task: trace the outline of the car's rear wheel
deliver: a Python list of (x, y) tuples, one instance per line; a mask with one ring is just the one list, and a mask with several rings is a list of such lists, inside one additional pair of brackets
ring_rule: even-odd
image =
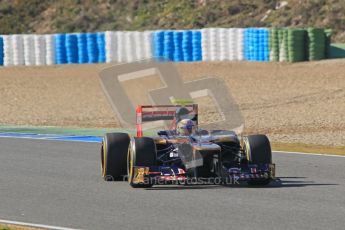
[[(147, 188), (153, 186), (153, 181), (150, 180), (150, 178), (144, 176), (145, 172), (136, 171), (135, 166), (143, 167), (139, 170), (143, 170), (148, 168), (156, 165), (156, 147), (155, 143), (153, 139), (148, 137), (136, 137), (132, 139), (128, 149), (127, 161), (128, 177), (128, 181), (131, 186), (135, 188)], [(141, 182), (137, 181), (142, 179), (145, 178), (145, 180)]]
[(112, 181), (121, 180), (127, 171), (127, 167), (126, 163), (127, 157), (128, 147), (130, 140), (128, 133), (107, 133), (104, 137), (102, 142), (101, 151), (101, 170), (103, 179), (107, 181)]
[[(250, 135), (245, 138), (244, 143), (244, 150), (249, 164), (271, 164), (272, 162), (272, 155), (271, 148), (269, 140), (266, 135)], [(253, 179), (248, 181), (249, 186), (250, 185), (266, 185), (270, 183), (271, 179), (270, 178), (267, 178), (263, 179)]]

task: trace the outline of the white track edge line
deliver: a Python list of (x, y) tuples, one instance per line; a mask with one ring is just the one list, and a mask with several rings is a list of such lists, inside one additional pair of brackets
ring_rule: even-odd
[(26, 227), (33, 227), (46, 229), (57, 230), (79, 230), (81, 229), (76, 229), (63, 227), (55, 226), (46, 225), (30, 223), (7, 220), (0, 219), (0, 223), (4, 224), (17, 225), (23, 226)]
[(324, 153), (314, 153), (298, 152), (282, 151), (274, 151), (274, 150), (271, 152), (280, 153), (296, 154), (305, 155), (310, 155), (319, 156), (334, 157), (345, 157), (345, 155), (339, 155)]
[(59, 141), (72, 142), (89, 143), (101, 143), (98, 141), (94, 141), (86, 140), (88, 141), (72, 140), (55, 139), (49, 138), (40, 138), (24, 137), (8, 136), (0, 136), (0, 138), (18, 139), (22, 139), (37, 140), (55, 141)]

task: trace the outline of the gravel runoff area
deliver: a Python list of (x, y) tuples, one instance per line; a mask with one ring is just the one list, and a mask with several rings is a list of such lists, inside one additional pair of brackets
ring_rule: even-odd
[[(180, 63), (175, 65), (185, 81), (194, 80), (205, 77), (215, 77), (223, 79), (226, 83), (233, 97), (239, 105), (245, 120), (245, 132), (250, 133), (266, 133), (273, 142), (319, 144), (337, 146), (345, 146), (345, 63), (344, 59), (315, 62), (307, 62), (290, 64), (286, 63), (231, 62), (195, 63)], [(106, 98), (100, 86), (98, 73), (110, 65), (102, 64), (92, 65), (69, 65), (46, 67), (12, 67), (0, 69), (0, 124), (76, 127), (120, 127), (119, 123)], [(137, 88), (127, 84), (126, 91), (137, 99), (142, 97)], [(149, 80), (140, 80), (138, 85), (144, 88), (155, 81)], [(142, 99), (144, 103), (148, 100)]]

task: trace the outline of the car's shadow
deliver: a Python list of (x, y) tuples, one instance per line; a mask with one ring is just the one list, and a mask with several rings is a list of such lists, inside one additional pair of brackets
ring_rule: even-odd
[(151, 188), (147, 188), (146, 190), (181, 190), (204, 189), (213, 189), (236, 188), (294, 188), (298, 187), (321, 186), (335, 186), (339, 184), (329, 183), (318, 183), (313, 181), (303, 180), (300, 179), (308, 179), (305, 177), (280, 177), (270, 182), (270, 184), (262, 186), (257, 186), (249, 185), (245, 182), (242, 182), (238, 184), (220, 185), (201, 185), (203, 184), (197, 185), (163, 185), (155, 186)]

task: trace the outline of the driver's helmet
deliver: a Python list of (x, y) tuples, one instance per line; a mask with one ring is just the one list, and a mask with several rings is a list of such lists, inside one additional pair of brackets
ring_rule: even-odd
[(195, 131), (195, 123), (190, 119), (182, 119), (177, 123), (176, 130), (177, 134), (181, 135), (188, 136), (194, 133)]
[(187, 119), (189, 116), (189, 110), (187, 108), (183, 107), (180, 107), (176, 110), (175, 115), (176, 123), (180, 122), (183, 119)]

